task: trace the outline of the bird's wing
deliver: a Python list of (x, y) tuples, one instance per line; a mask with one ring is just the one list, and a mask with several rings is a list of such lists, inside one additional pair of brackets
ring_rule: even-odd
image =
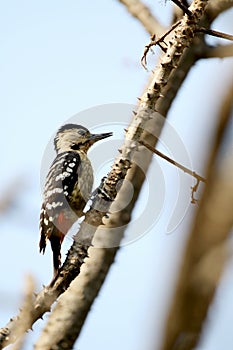
[(40, 251), (44, 253), (46, 246), (46, 242), (52, 235), (56, 236), (60, 236), (61, 240), (62, 241), (68, 229), (72, 226), (73, 222), (69, 222), (67, 213), (71, 211), (69, 200), (69, 195), (74, 185), (78, 180), (78, 168), (80, 164), (80, 156), (76, 153), (65, 152), (58, 155), (53, 162), (48, 173), (46, 180), (43, 197), (43, 202), (40, 215), (40, 241), (39, 245)]

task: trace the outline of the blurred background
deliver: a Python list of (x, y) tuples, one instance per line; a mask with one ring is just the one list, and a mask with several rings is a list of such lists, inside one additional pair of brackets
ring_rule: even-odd
[[(140, 63), (144, 47), (149, 41), (149, 35), (118, 1), (106, 0), (89, 2), (52, 0), (36, 2), (11, 0), (6, 2), (0, 0), (0, 37), (1, 53), (0, 57), (1, 131), (0, 234), (0, 327), (17, 313), (23, 298), (25, 276), (30, 273), (35, 279), (38, 291), (49, 282), (52, 273), (51, 250), (47, 249), (45, 256), (40, 255), (38, 250), (39, 234), (38, 226), (41, 201), (41, 165), (46, 147), (59, 126), (74, 116), (79, 121), (79, 113), (96, 106), (110, 104), (136, 105), (136, 97), (140, 96), (149, 76)], [(162, 182), (164, 187), (163, 204), (151, 228), (137, 240), (122, 247), (103, 287), (91, 310), (80, 337), (75, 346), (76, 350), (120, 348), (124, 350), (155, 349), (159, 346), (166, 313), (173, 290), (175, 278), (190, 223), (196, 207), (187, 203), (181, 222), (168, 234), (168, 225), (178, 197), (174, 187), (180, 188), (179, 176), (176, 169), (162, 160), (154, 159), (149, 171), (145, 187), (135, 210), (135, 216), (140, 215), (143, 224), (144, 212), (140, 208), (146, 208), (149, 188), (158, 193)], [(200, 60), (190, 72), (172, 106), (168, 120), (185, 147), (194, 170), (202, 175), (221, 101), (232, 77), (233, 58)], [(198, 350), (233, 349), (232, 323), (233, 319), (233, 279), (232, 274), (233, 262), (230, 258), (210, 312), (204, 336)], [(172, 5), (169, 1), (144, 1), (163, 24), (168, 26), (172, 17)], [(213, 29), (233, 34), (232, 10), (220, 16), (213, 24)], [(113, 111), (108, 121), (119, 134), (119, 139), (123, 137), (123, 128), (130, 120), (130, 115), (118, 118)], [(43, 321), (39, 321), (28, 334), (25, 349), (31, 349), (43, 325)], [(160, 52), (155, 48), (155, 53), (148, 56), (148, 65), (152, 70)], [(92, 114), (94, 128), (104, 123), (96, 116)], [(67, 240), (63, 250), (63, 258), (71, 241)], [(209, 42), (214, 44), (225, 40), (209, 38)], [(185, 186), (188, 192), (193, 180), (188, 179)], [(157, 168), (161, 175), (158, 181), (154, 174)], [(128, 235), (134, 227), (129, 224)], [(117, 155), (117, 147), (111, 157)]]

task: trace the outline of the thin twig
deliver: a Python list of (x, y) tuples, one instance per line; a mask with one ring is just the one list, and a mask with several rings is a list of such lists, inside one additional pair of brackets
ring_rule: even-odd
[(183, 10), (184, 13), (188, 15), (187, 16), (190, 18), (193, 18), (193, 13), (187, 8), (189, 7), (186, 7), (183, 3), (178, 0), (170, 0), (177, 5), (181, 10)]
[(199, 175), (195, 172), (186, 167), (170, 158), (166, 155), (154, 148), (147, 143), (143, 141), (139, 141), (140, 145), (141, 144), (160, 157), (164, 159), (175, 166), (192, 176), (195, 177), (200, 183), (200, 181), (206, 183), (206, 179), (203, 177)]
[[(171, 28), (167, 31), (160, 37), (156, 40), (156, 37), (154, 33), (151, 37), (150, 43), (146, 45), (141, 59), (141, 63), (143, 67), (147, 70), (147, 55), (149, 51), (154, 46), (158, 45), (162, 50), (162, 51), (166, 52), (167, 48), (166, 48), (161, 44), (167, 45), (164, 41), (165, 38), (179, 25), (180, 21), (174, 23)], [(195, 30), (195, 32), (199, 32), (203, 33), (220, 38), (233, 41), (233, 35), (206, 28), (197, 26)]]
[(202, 27), (197, 27), (196, 32), (201, 32), (215, 37), (222, 38), (224, 39), (233, 41), (233, 35), (232, 35), (225, 33), (210, 29), (209, 29)]
[[(153, 34), (150, 39), (150, 43), (147, 45), (145, 47), (142, 58), (141, 59), (141, 63), (144, 69), (147, 70), (147, 55), (150, 49), (153, 53), (153, 49), (152, 51), (151, 47), (154, 46), (158, 45), (164, 53), (167, 49), (162, 45), (160, 38), (157, 40), (156, 41), (156, 36), (157, 35)], [(162, 43), (166, 45), (166, 43), (164, 42)]]
[(198, 203), (199, 199), (195, 198), (195, 193), (197, 192), (200, 181), (199, 179), (196, 179), (196, 183), (195, 185), (191, 187), (191, 203), (194, 204)]
[(161, 43), (166, 44), (164, 41), (164, 40), (180, 23), (180, 21), (179, 21), (175, 23), (174, 23), (169, 30), (168, 30), (160, 37), (156, 40), (154, 39), (156, 38), (155, 34), (151, 36), (151, 40), (149, 44), (145, 46), (144, 52), (142, 57), (141, 59), (141, 63), (143, 67), (147, 70), (146, 65), (147, 67), (147, 55), (152, 46), (160, 45), (158, 46), (165, 52), (168, 50), (162, 46)]

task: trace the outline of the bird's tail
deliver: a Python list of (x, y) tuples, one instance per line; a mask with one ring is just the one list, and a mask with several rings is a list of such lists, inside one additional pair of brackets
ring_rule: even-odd
[(53, 260), (54, 274), (54, 278), (57, 276), (59, 268), (61, 264), (61, 245), (63, 238), (61, 241), (61, 237), (60, 237), (57, 235), (51, 235), (50, 238), (51, 247), (53, 252)]

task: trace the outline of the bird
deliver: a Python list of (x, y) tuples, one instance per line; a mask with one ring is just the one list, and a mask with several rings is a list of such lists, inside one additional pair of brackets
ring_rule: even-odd
[(90, 198), (93, 184), (93, 171), (91, 163), (87, 155), (87, 153), (91, 146), (98, 141), (112, 136), (112, 132), (96, 134), (91, 133), (88, 129), (83, 126), (74, 124), (65, 124), (59, 128), (54, 139), (54, 147), (56, 152), (56, 156), (49, 169), (45, 182), (43, 193), (43, 198), (40, 215), (40, 232), (39, 251), (43, 253), (45, 252), (47, 241), (50, 241), (53, 257), (53, 276), (55, 279), (58, 274), (61, 263), (61, 246), (64, 238), (71, 227), (78, 219), (84, 215), (83, 210), (87, 202)]

